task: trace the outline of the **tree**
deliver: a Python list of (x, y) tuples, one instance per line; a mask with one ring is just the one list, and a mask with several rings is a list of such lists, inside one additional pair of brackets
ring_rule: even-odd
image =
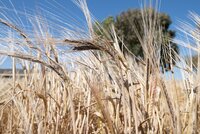
[[(144, 26), (142, 25), (144, 20), (142, 15), (141, 13), (141, 9), (134, 9), (123, 12), (115, 18), (113, 17), (109, 17), (102, 22), (102, 24), (103, 28), (109, 30), (110, 24), (113, 23), (116, 29), (118, 36), (123, 39), (123, 42), (131, 52), (135, 55), (139, 57), (144, 58), (143, 50), (140, 42), (137, 35), (136, 36), (135, 30), (137, 30), (140, 36), (143, 37), (144, 33)], [(161, 58), (160, 62), (162, 67), (162, 69), (167, 69), (167, 70), (171, 69), (171, 63), (175, 65), (176, 53), (179, 53), (179, 50), (177, 44), (171, 42), (171, 41), (175, 36), (175, 31), (170, 30), (169, 27), (170, 26), (172, 22), (170, 18), (167, 14), (163, 13), (159, 13), (152, 9), (142, 9), (147, 11), (145, 15), (150, 15), (152, 16), (147, 16), (152, 18), (157, 17), (157, 24), (158, 22), (157, 31), (160, 27), (161, 28), (162, 34), (161, 53)], [(171, 47), (171, 54), (169, 53), (165, 53), (170, 49)]]
[(111, 26), (112, 23), (114, 25), (115, 24), (115, 20), (114, 17), (110, 16), (108, 17), (100, 23), (101, 27), (100, 25), (99, 27), (99, 22), (95, 22), (95, 25), (93, 25), (93, 28), (95, 32), (98, 36), (103, 36), (107, 38), (108, 39), (110, 39), (111, 38), (109, 33), (108, 32)]

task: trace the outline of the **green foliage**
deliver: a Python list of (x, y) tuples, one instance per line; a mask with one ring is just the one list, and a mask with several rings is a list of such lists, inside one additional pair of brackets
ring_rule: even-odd
[[(157, 16), (157, 21), (156, 30), (160, 30), (158, 29), (161, 28), (162, 34), (161, 54), (161, 58), (160, 62), (161, 62), (162, 69), (171, 69), (171, 63), (175, 64), (176, 54), (174, 53), (179, 53), (179, 50), (177, 44), (171, 42), (171, 41), (175, 36), (175, 31), (170, 30), (169, 28), (172, 22), (170, 18), (167, 14), (163, 13), (158, 13), (151, 9), (145, 9), (145, 14), (143, 14), (147, 16), (143, 16), (141, 12), (141, 9), (134, 9), (123, 12), (115, 18), (113, 17), (109, 17), (105, 19), (102, 23), (103, 28), (109, 31), (111, 23), (112, 25), (113, 23), (115, 27), (118, 35), (123, 41), (123, 42), (131, 52), (135, 55), (139, 57), (144, 58), (143, 49), (136, 33), (137, 30), (139, 35), (139, 36), (143, 38), (145, 31), (144, 33), (146, 27), (144, 25), (145, 18), (151, 18), (153, 21)], [(151, 26), (150, 21), (146, 21), (145, 24)], [(104, 34), (97, 33), (97, 34), (102, 36)], [(171, 53), (168, 53), (170, 49)]]
[(102, 24), (105, 29), (109, 29), (111, 24), (114, 24), (115, 22), (114, 17), (110, 16), (104, 20)]
[(115, 20), (114, 17), (110, 16), (108, 17), (100, 23), (99, 22), (95, 22), (95, 25), (94, 23), (93, 28), (95, 32), (98, 36), (103, 36), (107, 38), (107, 39), (111, 39), (110, 34), (107, 32), (110, 30), (112, 23), (114, 25), (115, 24)]

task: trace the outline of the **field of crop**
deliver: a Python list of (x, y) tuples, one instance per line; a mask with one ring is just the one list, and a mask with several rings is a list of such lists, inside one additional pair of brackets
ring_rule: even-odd
[[(200, 67), (200, 35), (199, 28), (195, 27), (200, 25), (200, 18), (197, 14), (191, 13), (194, 24), (182, 23), (182, 39), (174, 41), (184, 48), (186, 53), (191, 55), (187, 56), (178, 55), (177, 65), (172, 67), (172, 71), (162, 72), (160, 68), (160, 41), (162, 34), (160, 32), (159, 37), (155, 37), (155, 32), (156, 18), (151, 18), (144, 15), (144, 22), (142, 25), (145, 30), (145, 36), (141, 38), (141, 42), (144, 52), (144, 59), (138, 59), (132, 54), (123, 53), (119, 46), (119, 39), (113, 26), (110, 33), (113, 40), (109, 40), (103, 36), (97, 36), (93, 30), (93, 20), (87, 7), (85, 0), (77, 0), (75, 3), (80, 7), (85, 16), (87, 24), (88, 32), (84, 32), (80, 29), (73, 30), (66, 28), (62, 25), (39, 15), (21, 14), (31, 21), (28, 26), (21, 26), (12, 19), (8, 17), (0, 18), (0, 48), (1, 59), (5, 56), (11, 57), (13, 61), (11, 68), (13, 69), (13, 76), (10, 78), (0, 78), (0, 134), (14, 133), (17, 134), (78, 134), (96, 133), (104, 134), (108, 133), (115, 134), (131, 133), (141, 134), (145, 133), (156, 134), (166, 134), (173, 133), (182, 134), (200, 133), (199, 93)], [(23, 77), (19, 77), (15, 70), (17, 65), (23, 69)], [(196, 53), (198, 56), (194, 67), (191, 53)], [(177, 80), (173, 69), (178, 70), (181, 74)], [(98, 25), (100, 31), (103, 32), (102, 26)], [(170, 55), (172, 51), (166, 51), (166, 54)], [(32, 29), (26, 28), (31, 25)], [(57, 33), (62, 30), (62, 34)]]

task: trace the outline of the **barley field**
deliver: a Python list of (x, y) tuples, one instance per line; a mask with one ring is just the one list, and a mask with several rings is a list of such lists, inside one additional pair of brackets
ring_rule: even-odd
[[(91, 15), (85, 0), (75, 0), (74, 2), (82, 11), (85, 16), (85, 21), (87, 25), (87, 32), (77, 26), (75, 29), (69, 29), (59, 24), (59, 20), (64, 21), (55, 14), (55, 21), (39, 14), (34, 15), (20, 12), (16, 18), (20, 18), (20, 14), (27, 19), (28, 26), (23, 25), (8, 16), (1, 16), (0, 21), (0, 26), (2, 30), (0, 32), (0, 58), (2, 62), (6, 55), (12, 59), (12, 76), (8, 78), (0, 77), (0, 134), (60, 134), (129, 134), (171, 134), (191, 134), (200, 133), (199, 93), (200, 67), (200, 31), (196, 26), (200, 26), (200, 16), (194, 13), (189, 13), (194, 24), (189, 24), (182, 21), (179, 29), (182, 33), (182, 38), (173, 41), (184, 47), (185, 53), (190, 55), (187, 57), (178, 54), (177, 66), (172, 67), (172, 70), (163, 73), (160, 68), (160, 44), (162, 35), (160, 32), (159, 37), (155, 37), (155, 26), (157, 22), (156, 18), (150, 18), (144, 14), (144, 22), (142, 25), (145, 30), (145, 36), (141, 38), (141, 42), (144, 53), (144, 59), (139, 59), (132, 54), (124, 53), (119, 46), (119, 38), (116, 33), (114, 25), (109, 33), (113, 40), (109, 40), (103, 36), (97, 36), (93, 30), (93, 23), (95, 20)], [(19, 77), (19, 74), (15, 71), (18, 65), (23, 71), (23, 77)], [(194, 65), (191, 53), (197, 53), (197, 61)], [(173, 70), (179, 70), (181, 75), (177, 79)], [(100, 31), (104, 33), (105, 29), (98, 25)], [(170, 55), (172, 51), (166, 51), (166, 54)]]

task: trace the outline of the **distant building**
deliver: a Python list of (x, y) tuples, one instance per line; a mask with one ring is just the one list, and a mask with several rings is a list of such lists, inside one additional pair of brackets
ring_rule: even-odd
[[(13, 76), (12, 69), (0, 69), (0, 78), (12, 78)], [(16, 76), (19, 77), (24, 77), (24, 71), (21, 69), (16, 69)]]

